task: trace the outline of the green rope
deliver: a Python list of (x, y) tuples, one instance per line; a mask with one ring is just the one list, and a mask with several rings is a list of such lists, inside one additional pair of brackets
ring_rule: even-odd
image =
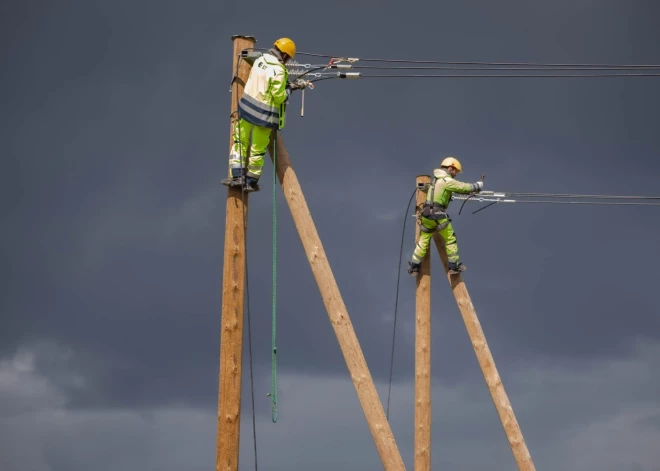
[(273, 297), (272, 310), (272, 376), (271, 387), (272, 409), (272, 420), (275, 424), (278, 418), (277, 403), (277, 385), (276, 362), (277, 351), (276, 344), (276, 253), (276, 225), (277, 221), (276, 214), (276, 199), (277, 183), (276, 160), (277, 130), (275, 130), (273, 143), (273, 282), (272, 293)]

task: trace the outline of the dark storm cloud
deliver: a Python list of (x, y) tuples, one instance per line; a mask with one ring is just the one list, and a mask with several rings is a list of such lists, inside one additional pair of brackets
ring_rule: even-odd
[[(615, 63), (654, 63), (660, 55), (657, 34), (658, 6), (650, 2), (564, 2), (547, 4), (471, 2), (426, 6), (358, 2), (290, 3), (281, 11), (259, 2), (249, 16), (234, 2), (120, 2), (72, 2), (41, 7), (3, 5), (0, 152), (2, 157), (2, 275), (0, 359), (44, 341), (70, 352), (63, 363), (39, 355), (38, 371), (70, 408), (106, 415), (105, 408), (140, 410), (174, 403), (216, 408), (225, 193), (218, 181), (226, 172), (232, 34), (256, 34), (259, 48), (286, 34), (297, 41), (299, 50), (368, 58)], [(402, 219), (417, 174), (429, 174), (445, 155), (456, 155), (465, 166), (464, 181), (475, 181), (485, 172), (487, 190), (657, 195), (659, 96), (656, 78), (546, 79), (394, 79), (323, 82), (306, 92), (305, 117), (299, 117), (300, 95), (293, 97), (283, 137), (373, 377), (382, 385), (387, 381)], [(524, 359), (572, 364), (583, 361), (621, 361), (639, 338), (657, 342), (660, 330), (654, 294), (658, 221), (656, 208), (498, 205), (471, 216), (477, 206), (468, 203), (459, 217), (456, 203), (452, 213), (467, 271), (464, 277), (500, 372), (511, 396), (522, 385), (508, 380)], [(282, 193), (278, 187), (278, 257), (277, 328), (278, 370), (283, 378), (299, 375), (347, 381), (346, 365)], [(266, 161), (261, 192), (250, 196), (248, 250), (253, 351), (259, 396), (270, 390), (272, 221), (272, 168)], [(477, 383), (485, 408), (492, 408), (458, 309), (433, 252), (433, 374), (445, 387)], [(409, 389), (414, 373), (414, 280), (402, 273), (394, 379)], [(546, 438), (537, 424), (550, 416), (545, 407), (521, 415), (536, 450)], [(86, 466), (85, 457), (67, 455), (62, 441), (50, 442), (50, 460), (73, 469)], [(408, 217), (402, 270), (413, 250), (413, 221)], [(615, 399), (630, 406), (650, 400), (627, 391)], [(259, 416), (268, 421), (268, 402), (258, 401)], [(465, 427), (479, 427), (480, 417), (472, 416)], [(342, 386), (357, 407), (351, 383)], [(248, 394), (246, 344), (244, 398)], [(316, 63), (324, 59), (300, 56), (299, 61)], [(400, 405), (400, 414), (412, 414), (409, 406)], [(503, 467), (511, 464), (504, 446)], [(301, 404), (295, 414), (308, 413)], [(644, 390), (657, 390), (653, 381)]]
[[(65, 351), (43, 347), (20, 352), (13, 358), (0, 362), (0, 398), (9, 408), (0, 410), (0, 419), (12, 430), (0, 459), (5, 469), (83, 469), (92, 462), (102, 460), (104, 469), (116, 470), (141, 464), (167, 470), (177, 469), (185, 462), (188, 469), (205, 469), (213, 459), (207, 450), (213, 447), (215, 415), (212, 410), (181, 406), (78, 410), (64, 408), (69, 398), (63, 390), (42, 375), (37, 361), (43, 353), (58, 358), (53, 363), (66, 364), (71, 358)], [(658, 415), (656, 375), (658, 364), (658, 344), (637, 343), (629, 357), (613, 361), (605, 360), (577, 362), (567, 366), (552, 361), (520, 362), (506, 380), (510, 389), (510, 396), (537, 467), (557, 466), (563, 469), (625, 469), (636, 464), (646, 470), (657, 461), (658, 430), (650, 426)], [(350, 381), (345, 378), (286, 373), (280, 376), (280, 415), (277, 424), (271, 422), (267, 399), (258, 394), (256, 423), (260, 464), (266, 462), (270, 468), (310, 467), (325, 469), (341, 466), (358, 466), (362, 469), (380, 469), (379, 459)], [(475, 371), (465, 381), (454, 385), (433, 382), (433, 461), (458, 469), (476, 469), (488, 465), (497, 470), (515, 466), (492, 403), (481, 378)], [(391, 425), (404, 461), (411, 468), (414, 427), (413, 383), (393, 385)], [(251, 467), (253, 459), (252, 423), (247, 404), (242, 422), (241, 464)], [(257, 391), (264, 390), (267, 382), (258, 382)], [(85, 388), (84, 380), (78, 379), (76, 387)], [(379, 391), (385, 390), (385, 383), (378, 383)]]

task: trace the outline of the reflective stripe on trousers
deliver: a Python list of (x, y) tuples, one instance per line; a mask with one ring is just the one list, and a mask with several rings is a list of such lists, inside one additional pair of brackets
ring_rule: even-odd
[(272, 129), (252, 124), (242, 118), (235, 124), (233, 136), (234, 143), (231, 149), (229, 159), (231, 168), (243, 168), (248, 147), (250, 151), (247, 168), (247, 175), (257, 179), (260, 177), (264, 163), (264, 157), (267, 151), (267, 147), (270, 141), (270, 136)]
[(420, 236), (412, 257), (412, 261), (419, 264), (426, 254), (433, 233), (438, 232), (444, 241), (448, 260), (450, 262), (458, 263), (459, 257), (457, 242), (456, 236), (451, 223), (448, 218), (440, 221), (440, 222), (421, 217)]

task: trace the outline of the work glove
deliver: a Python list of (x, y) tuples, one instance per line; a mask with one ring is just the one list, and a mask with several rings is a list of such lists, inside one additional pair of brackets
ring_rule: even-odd
[(475, 191), (477, 193), (481, 192), (483, 188), (483, 181), (477, 181), (475, 184), (477, 188)]
[(307, 84), (307, 82), (301, 79), (297, 79), (296, 81), (292, 82), (288, 82), (287, 87), (291, 90), (302, 89), (306, 88)]

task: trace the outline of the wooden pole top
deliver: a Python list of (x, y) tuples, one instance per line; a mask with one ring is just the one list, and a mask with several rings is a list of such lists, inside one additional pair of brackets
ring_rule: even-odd
[(255, 37), (250, 35), (232, 35), (231, 38), (234, 42), (237, 39), (242, 39), (251, 40), (255, 42), (256, 43), (257, 41)]

